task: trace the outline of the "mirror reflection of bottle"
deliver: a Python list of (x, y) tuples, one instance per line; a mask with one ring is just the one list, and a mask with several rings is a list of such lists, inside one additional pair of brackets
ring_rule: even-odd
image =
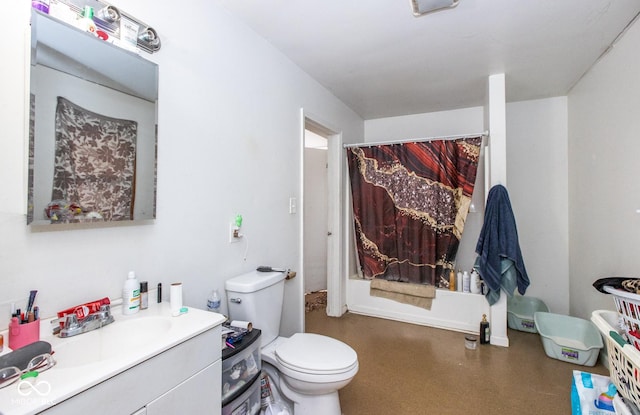
[(81, 17), (79, 21), (79, 27), (83, 30), (93, 34), (93, 35), (97, 36), (97, 28), (93, 19), (94, 15), (94, 11), (93, 7), (89, 6), (84, 6)]
[(46, 14), (50, 13), (49, 12), (50, 1), (48, 0), (32, 0), (32, 8), (36, 9)]

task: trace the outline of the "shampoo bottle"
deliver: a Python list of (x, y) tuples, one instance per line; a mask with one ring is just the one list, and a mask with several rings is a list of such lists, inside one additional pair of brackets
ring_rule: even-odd
[(130, 271), (124, 285), (122, 298), (123, 302), (123, 314), (128, 315), (133, 314), (139, 311), (140, 305), (140, 284), (135, 275), (134, 271)]
[(470, 292), (470, 276), (468, 272), (464, 270), (463, 275), (463, 292), (468, 293)]
[(475, 269), (474, 268), (471, 272), (470, 277), (470, 289), (471, 293), (475, 294), (479, 294), (481, 293), (480, 280), (479, 275)]

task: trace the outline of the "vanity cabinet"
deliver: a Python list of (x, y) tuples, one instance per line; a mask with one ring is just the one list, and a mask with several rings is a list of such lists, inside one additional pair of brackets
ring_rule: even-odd
[[(220, 347), (221, 327), (217, 326), (170, 348), (119, 373), (74, 396), (60, 402), (54, 402), (54, 406), (40, 413), (48, 415), (62, 415), (91, 413), (92, 415), (123, 414), (172, 415), (181, 413), (188, 414), (205, 414), (221, 415), (221, 352)], [(85, 370), (91, 370), (90, 364)]]
[(220, 406), (220, 400), (215, 398), (216, 393), (211, 392), (220, 390), (220, 378), (221, 362), (218, 360), (197, 374), (191, 377), (177, 386), (153, 401), (146, 405), (146, 415), (164, 415), (187, 414), (209, 414), (220, 413), (213, 406)]

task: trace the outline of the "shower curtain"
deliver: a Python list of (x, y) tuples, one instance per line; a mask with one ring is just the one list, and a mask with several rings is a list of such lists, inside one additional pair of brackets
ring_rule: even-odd
[(440, 140), (348, 148), (347, 153), (351, 184), (357, 253), (362, 273), (366, 279), (378, 278), (387, 280), (441, 286), (443, 281), (448, 281), (449, 270), (453, 269), (455, 257), (470, 204), (475, 181), (482, 136), (448, 140)]

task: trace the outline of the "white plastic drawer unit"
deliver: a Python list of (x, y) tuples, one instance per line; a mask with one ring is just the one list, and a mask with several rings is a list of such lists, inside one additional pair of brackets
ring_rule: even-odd
[(227, 347), (222, 352), (222, 406), (224, 407), (233, 400), (246, 392), (259, 378), (261, 370), (261, 356), (260, 352), (261, 338), (261, 331), (254, 328), (251, 332), (247, 333), (241, 341), (233, 344), (234, 348)]
[(259, 377), (248, 385), (248, 389), (243, 393), (224, 406), (223, 405), (221, 415), (255, 415), (259, 413), (261, 408), (260, 378)]

